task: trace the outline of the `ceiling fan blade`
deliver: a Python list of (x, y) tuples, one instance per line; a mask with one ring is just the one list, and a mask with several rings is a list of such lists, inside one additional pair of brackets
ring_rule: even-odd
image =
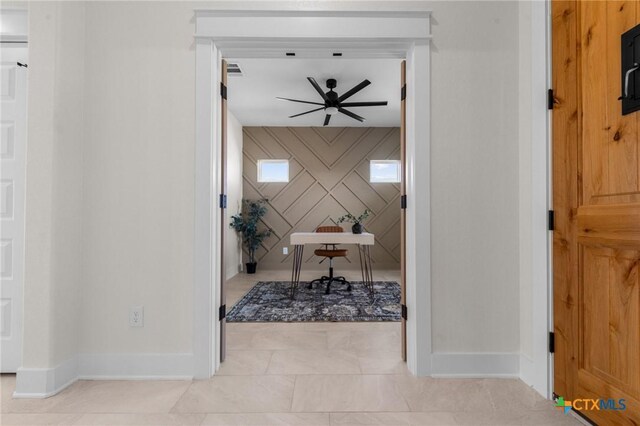
[(317, 105), (325, 105), (322, 103), (314, 102), (301, 100), (293, 99), (288, 98), (276, 97), (276, 99), (289, 101), (301, 103)]
[(343, 103), (339, 105), (342, 107), (357, 107), (378, 106), (385, 106), (389, 103), (386, 101), (376, 101), (372, 102), (359, 102)]
[(360, 116), (342, 108), (338, 108), (338, 111), (352, 118), (361, 122), (364, 122), (365, 120), (364, 118)]
[(290, 116), (288, 117), (291, 118), (292, 118), (307, 114), (324, 109), (324, 107), (320, 107), (322, 108), (319, 108), (311, 110), (301, 113)]
[(331, 115), (327, 114), (326, 115), (323, 126), (327, 126), (329, 124), (331, 117)]
[(325, 101), (329, 101), (329, 99), (322, 89), (318, 84), (315, 79), (311, 77), (307, 77), (309, 81), (316, 90)]
[(337, 101), (339, 103), (345, 100), (361, 90), (367, 86), (372, 83), (368, 80), (366, 79), (351, 89), (340, 96)]

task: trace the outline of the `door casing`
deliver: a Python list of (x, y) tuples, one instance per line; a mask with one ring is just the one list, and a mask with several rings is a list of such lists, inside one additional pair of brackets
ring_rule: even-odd
[(295, 47), (315, 56), (338, 48), (346, 56), (365, 58), (393, 57), (407, 60), (407, 152), (406, 173), (407, 195), (407, 243), (406, 259), (408, 320), (407, 325), (407, 361), (409, 370), (415, 375), (429, 375), (431, 371), (430, 198), (430, 89), (430, 14), (423, 4), (421, 10), (406, 10), (407, 6), (400, 4), (400, 9), (380, 11), (365, 2), (353, 3), (343, 2), (341, 6), (333, 5), (331, 10), (287, 11), (278, 6), (271, 10), (209, 10), (196, 12), (196, 185), (194, 315), (194, 377), (207, 379), (218, 369), (220, 361), (220, 324), (216, 315), (220, 301), (220, 236), (215, 230), (220, 229), (221, 215), (216, 203), (221, 186), (219, 169), (221, 130), (219, 125), (221, 109), (219, 91), (222, 57), (263, 57)]

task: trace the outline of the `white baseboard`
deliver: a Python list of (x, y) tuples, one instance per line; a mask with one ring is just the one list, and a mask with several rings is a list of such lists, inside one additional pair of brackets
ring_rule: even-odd
[(432, 377), (486, 378), (490, 377), (499, 378), (519, 378), (519, 369), (520, 353), (432, 353)]
[(545, 398), (550, 398), (551, 396), (546, 388), (547, 382), (547, 364), (543, 362), (536, 364), (532, 358), (524, 354), (520, 354), (520, 361), (519, 376), (522, 381), (536, 391)]
[(17, 372), (16, 387), (13, 398), (45, 398), (55, 395), (79, 379), (102, 380), (191, 380), (193, 376), (193, 354), (187, 353), (171, 353), (165, 354), (143, 353), (141, 354), (80, 354), (52, 368), (19, 368)]
[(78, 359), (78, 377), (82, 379), (103, 380), (189, 380), (193, 378), (193, 355), (188, 353), (144, 353), (140, 354), (79, 354)]
[(73, 357), (61, 363), (55, 367), (47, 368), (18, 368), (16, 376), (16, 388), (13, 394), (13, 398), (46, 398), (56, 394), (75, 382), (77, 379), (77, 358)]

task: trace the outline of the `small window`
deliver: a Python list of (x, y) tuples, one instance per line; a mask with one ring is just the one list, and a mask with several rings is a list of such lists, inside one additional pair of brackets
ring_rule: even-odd
[(264, 159), (257, 162), (258, 182), (289, 182), (289, 160)]
[(397, 183), (401, 182), (401, 165), (399, 160), (370, 160), (370, 183)]

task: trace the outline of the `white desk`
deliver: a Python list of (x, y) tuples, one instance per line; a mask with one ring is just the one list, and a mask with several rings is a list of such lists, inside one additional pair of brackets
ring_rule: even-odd
[(318, 245), (329, 244), (353, 244), (358, 246), (363, 284), (373, 293), (373, 278), (370, 248), (374, 244), (375, 240), (374, 234), (370, 233), (354, 234), (350, 232), (334, 233), (312, 232), (297, 232), (290, 235), (290, 244), (294, 246), (291, 286), (291, 296), (294, 297), (298, 288), (304, 248), (305, 244), (314, 244)]

